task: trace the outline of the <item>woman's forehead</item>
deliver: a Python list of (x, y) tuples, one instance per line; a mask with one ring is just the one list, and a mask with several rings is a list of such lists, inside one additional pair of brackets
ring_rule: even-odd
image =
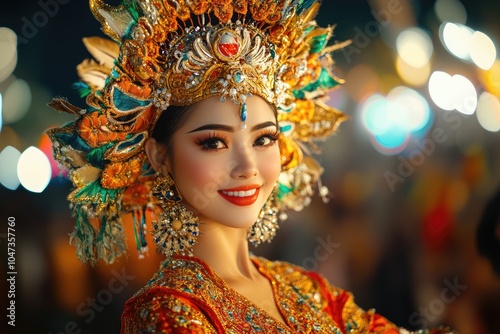
[[(194, 106), (192, 111), (185, 124), (186, 126), (190, 126), (198, 124), (204, 124), (211, 123), (235, 125), (240, 124), (240, 106), (230, 101), (221, 101), (219, 97), (215, 96), (199, 102)], [(265, 121), (275, 120), (273, 109), (271, 107), (265, 100), (258, 96), (252, 96), (247, 99), (247, 119), (246, 123), (250, 124), (255, 123), (259, 123)]]

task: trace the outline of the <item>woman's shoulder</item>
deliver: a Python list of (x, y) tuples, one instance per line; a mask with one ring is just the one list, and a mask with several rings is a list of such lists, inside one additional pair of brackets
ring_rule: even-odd
[(197, 258), (189, 256), (176, 256), (175, 258), (171, 258), (164, 261), (160, 264), (159, 268), (152, 278), (146, 283), (144, 287), (137, 291), (131, 299), (138, 298), (142, 295), (149, 293), (151, 290), (160, 289), (157, 291), (166, 290), (175, 295), (175, 291), (183, 292), (196, 295), (197, 290), (210, 289), (210, 285), (215, 283), (214, 274), (207, 264)]
[(179, 294), (171, 293), (167, 293), (160, 287), (151, 287), (126, 302), (122, 316), (122, 329), (121, 333), (136, 333), (138, 329), (144, 329), (146, 328), (152, 332), (165, 333), (216, 333), (212, 323), (193, 301)]
[(208, 273), (200, 262), (185, 258), (177, 258), (163, 262), (157, 272), (151, 280), (131, 298), (126, 302), (122, 316), (122, 333), (135, 333), (136, 328), (150, 328), (157, 332), (176, 333), (192, 332), (197, 333), (216, 333), (213, 323), (206, 315), (206, 311), (200, 306), (199, 297), (203, 295), (202, 291), (211, 291), (212, 280), (207, 277)]

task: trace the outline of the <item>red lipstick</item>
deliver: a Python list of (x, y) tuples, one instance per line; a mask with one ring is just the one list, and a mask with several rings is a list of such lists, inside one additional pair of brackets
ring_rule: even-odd
[(240, 206), (247, 206), (253, 204), (257, 200), (259, 193), (260, 189), (260, 185), (246, 185), (244, 186), (227, 189), (217, 191), (221, 196), (231, 203)]

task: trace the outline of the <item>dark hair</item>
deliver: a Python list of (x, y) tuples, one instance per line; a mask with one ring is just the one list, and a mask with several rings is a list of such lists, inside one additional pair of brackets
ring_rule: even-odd
[(173, 162), (173, 148), (172, 137), (175, 132), (183, 125), (193, 110), (192, 106), (174, 106), (172, 105), (165, 109), (162, 113), (157, 122), (152, 132), (152, 136), (158, 143), (166, 146), (168, 157), (171, 163)]

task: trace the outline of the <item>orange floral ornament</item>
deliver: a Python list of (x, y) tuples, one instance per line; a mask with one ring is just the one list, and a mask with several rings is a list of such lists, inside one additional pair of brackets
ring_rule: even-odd
[(127, 210), (136, 207), (146, 207), (151, 201), (151, 193), (150, 188), (145, 184), (141, 183), (128, 187), (126, 191), (124, 192), (122, 202), (123, 200), (123, 205)]
[(77, 130), (81, 137), (86, 143), (92, 147), (98, 147), (106, 143), (118, 140), (125, 140), (125, 134), (111, 131), (107, 126), (108, 122), (106, 115), (100, 114), (97, 112), (93, 112), (85, 116), (84, 116), (78, 124)]
[(124, 162), (115, 162), (110, 164), (106, 166), (102, 174), (101, 180), (101, 184), (104, 188), (111, 189), (116, 189), (123, 188), (135, 182), (140, 175), (141, 174), (144, 155), (141, 154), (133, 158)]

